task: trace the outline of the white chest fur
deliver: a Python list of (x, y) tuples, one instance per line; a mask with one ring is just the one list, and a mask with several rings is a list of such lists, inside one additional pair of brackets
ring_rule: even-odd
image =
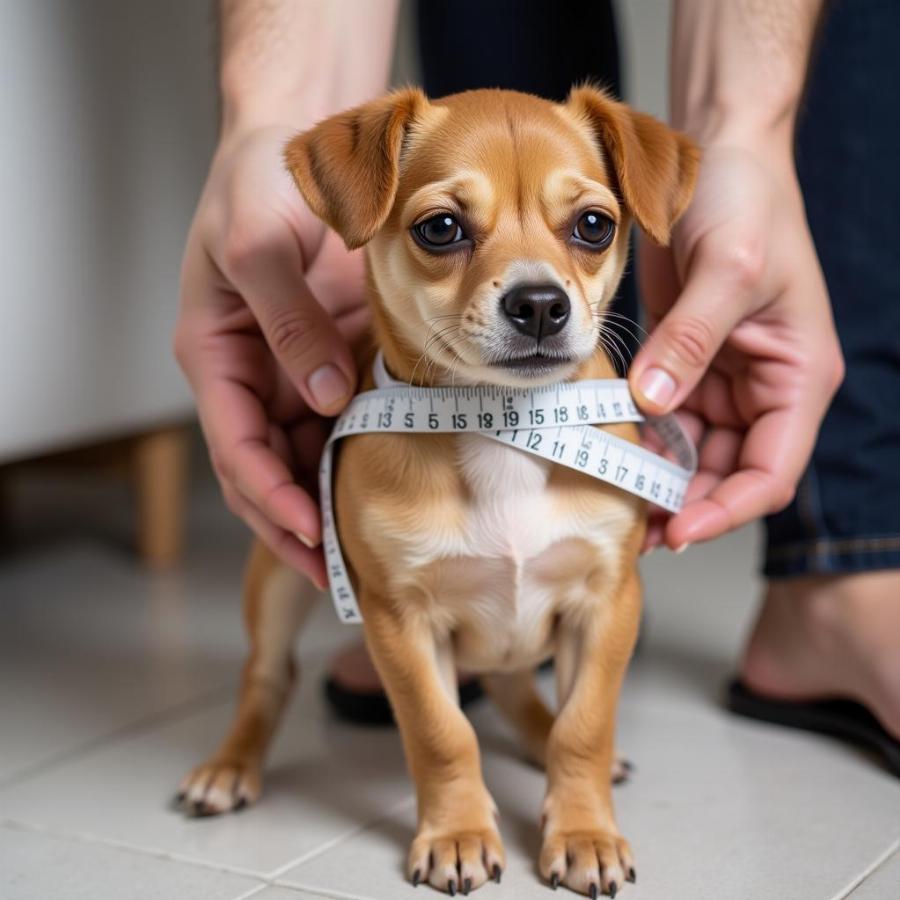
[(455, 632), (458, 661), (470, 667), (525, 664), (546, 653), (551, 618), (562, 602), (596, 601), (587, 593), (584, 572), (560, 572), (560, 578), (547, 578), (547, 569), (566, 565), (566, 554), (553, 555), (571, 539), (587, 541), (596, 550), (595, 559), (613, 560), (635, 515), (633, 504), (615, 499), (600, 503), (575, 503), (555, 490), (550, 480), (553, 463), (477, 434), (456, 436), (457, 464), (468, 495), (463, 519), (441, 529), (426, 528), (416, 535), (406, 534), (399, 543), (402, 548), (395, 573), (427, 588), (448, 628)]
[(501, 556), (510, 558), (519, 565), (540, 553), (561, 536), (560, 526), (567, 530), (559, 515), (553, 515), (551, 497), (547, 485), (552, 463), (478, 435), (462, 435), (457, 438), (460, 470), (472, 499), (468, 527), (464, 536), (467, 556)]

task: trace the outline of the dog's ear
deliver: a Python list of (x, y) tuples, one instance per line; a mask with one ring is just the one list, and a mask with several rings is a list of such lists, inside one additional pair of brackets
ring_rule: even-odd
[(416, 87), (399, 91), (328, 118), (290, 141), (285, 150), (285, 161), (300, 191), (313, 212), (339, 233), (350, 250), (365, 244), (383, 224), (390, 213), (398, 186), (401, 150), (406, 130), (427, 101), (424, 94)]
[(613, 166), (619, 194), (642, 229), (654, 240), (663, 245), (668, 245), (672, 227), (689, 203), (693, 193), (701, 152), (690, 138), (655, 119), (614, 100), (601, 90), (588, 86), (573, 89), (566, 102), (567, 109), (590, 126)]

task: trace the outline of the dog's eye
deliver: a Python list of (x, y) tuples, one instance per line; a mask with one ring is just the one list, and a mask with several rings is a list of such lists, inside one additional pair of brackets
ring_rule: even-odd
[(440, 250), (451, 247), (465, 240), (466, 236), (456, 218), (446, 213), (441, 213), (415, 225), (412, 230), (419, 243), (427, 249), (435, 249)]
[(580, 216), (574, 227), (572, 235), (575, 239), (583, 244), (589, 245), (593, 249), (601, 249), (609, 245), (615, 233), (615, 224), (611, 219), (601, 213), (594, 211), (587, 211)]

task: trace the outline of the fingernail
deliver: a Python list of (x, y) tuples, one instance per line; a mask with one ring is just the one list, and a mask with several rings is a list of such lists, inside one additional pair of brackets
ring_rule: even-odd
[(637, 387), (639, 392), (647, 399), (658, 406), (666, 407), (674, 395), (676, 388), (676, 384), (673, 378), (666, 372), (659, 368), (650, 368), (641, 375)]
[(307, 385), (317, 405), (323, 412), (338, 406), (349, 395), (350, 386), (343, 372), (335, 365), (331, 363), (327, 363), (313, 371), (307, 380)]
[(674, 550), (674, 554), (681, 554), (685, 552), (691, 545), (689, 542), (685, 542)]
[(294, 533), (296, 538), (309, 549), (315, 549), (319, 545), (320, 541), (315, 541), (311, 538), (298, 531)]

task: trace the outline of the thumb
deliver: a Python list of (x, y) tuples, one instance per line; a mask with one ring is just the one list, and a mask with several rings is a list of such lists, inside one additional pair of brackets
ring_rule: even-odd
[(317, 301), (305, 278), (299, 253), (290, 248), (275, 246), (252, 255), (233, 275), (235, 285), (254, 314), (270, 348), (291, 382), (312, 409), (322, 415), (337, 415), (353, 395), (356, 376), (352, 354), (331, 316)]
[(636, 357), (629, 371), (629, 386), (643, 412), (653, 415), (661, 415), (679, 407), (695, 388), (729, 334), (748, 312), (744, 299), (749, 299), (733, 280), (724, 278), (718, 268), (698, 262), (689, 274), (687, 283), (669, 311), (653, 330)]

